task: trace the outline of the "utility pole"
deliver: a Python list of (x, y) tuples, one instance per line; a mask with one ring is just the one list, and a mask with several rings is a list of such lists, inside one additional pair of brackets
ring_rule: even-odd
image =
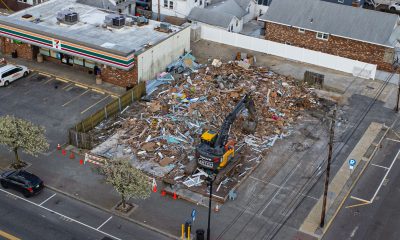
[(160, 21), (160, 0), (158, 0), (158, 10), (157, 21)]
[(214, 180), (212, 175), (210, 174), (211, 176), (208, 177), (209, 184), (210, 188), (209, 199), (209, 204), (208, 219), (207, 236), (207, 240), (208, 240), (212, 239), (210, 237), (210, 224), (211, 212), (211, 208), (212, 192), (212, 188), (213, 182)]
[(320, 223), (320, 227), (323, 228), (325, 223), (325, 219), (326, 207), (328, 188), (329, 182), (330, 168), (332, 157), (333, 147), (334, 133), (336, 114), (336, 104), (333, 111), (333, 115), (331, 121), (330, 130), (328, 159), (326, 171), (325, 185), (324, 189), (323, 202), (321, 216)]
[(397, 98), (396, 103), (395, 111), (398, 112), (399, 112), (399, 108), (400, 94), (400, 73), (399, 73), (398, 88)]

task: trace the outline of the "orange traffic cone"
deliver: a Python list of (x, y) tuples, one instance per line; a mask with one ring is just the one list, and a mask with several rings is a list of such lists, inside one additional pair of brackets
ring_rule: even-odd
[(73, 152), (71, 152), (69, 157), (70, 159), (74, 159), (75, 157)]
[(177, 195), (175, 191), (173, 194), (173, 199), (176, 200), (177, 199)]
[(153, 192), (157, 192), (157, 185), (153, 185), (153, 190), (152, 188)]
[(66, 156), (66, 150), (64, 148), (62, 151), (62, 155)]
[(214, 210), (215, 212), (219, 212), (219, 207), (218, 202), (215, 206)]
[(81, 158), (79, 162), (81, 166), (82, 165), (84, 164), (84, 160), (82, 159)]
[(161, 191), (161, 196), (166, 196), (166, 191), (164, 190)]
[(59, 143), (57, 146), (57, 150), (61, 150), (61, 145)]

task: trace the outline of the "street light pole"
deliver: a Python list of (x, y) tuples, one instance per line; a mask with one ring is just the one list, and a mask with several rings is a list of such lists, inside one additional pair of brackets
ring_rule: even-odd
[(212, 189), (213, 181), (214, 181), (213, 177), (210, 177), (209, 175), (208, 179), (210, 188), (209, 199), (209, 204), (208, 219), (207, 236), (207, 240), (210, 240), (210, 227), (211, 211), (211, 207), (212, 193)]

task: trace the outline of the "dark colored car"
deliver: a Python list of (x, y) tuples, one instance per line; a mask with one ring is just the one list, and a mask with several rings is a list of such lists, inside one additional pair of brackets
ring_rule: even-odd
[(16, 190), (21, 192), (27, 198), (39, 193), (43, 188), (44, 186), (43, 182), (40, 178), (33, 174), (23, 170), (10, 170), (5, 172), (0, 175), (0, 184), (1, 184), (3, 188), (12, 188)]

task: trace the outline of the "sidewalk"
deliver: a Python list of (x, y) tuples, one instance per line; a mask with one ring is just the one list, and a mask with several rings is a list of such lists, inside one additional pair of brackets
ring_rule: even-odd
[(83, 72), (73, 68), (70, 66), (62, 64), (58, 64), (46, 61), (39, 63), (33, 60), (27, 60), (19, 58), (13, 58), (6, 56), (0, 54), (0, 58), (5, 58), (7, 61), (7, 63), (26, 66), (31, 70), (38, 72), (41, 74), (50, 76), (54, 77), (58, 80), (63, 81), (72, 82), (76, 84), (82, 85), (88, 88), (92, 89), (109, 94), (109, 95), (118, 96), (122, 95), (126, 90), (125, 88), (112, 84), (105, 82), (101, 84), (96, 84), (95, 79), (95, 75)]

